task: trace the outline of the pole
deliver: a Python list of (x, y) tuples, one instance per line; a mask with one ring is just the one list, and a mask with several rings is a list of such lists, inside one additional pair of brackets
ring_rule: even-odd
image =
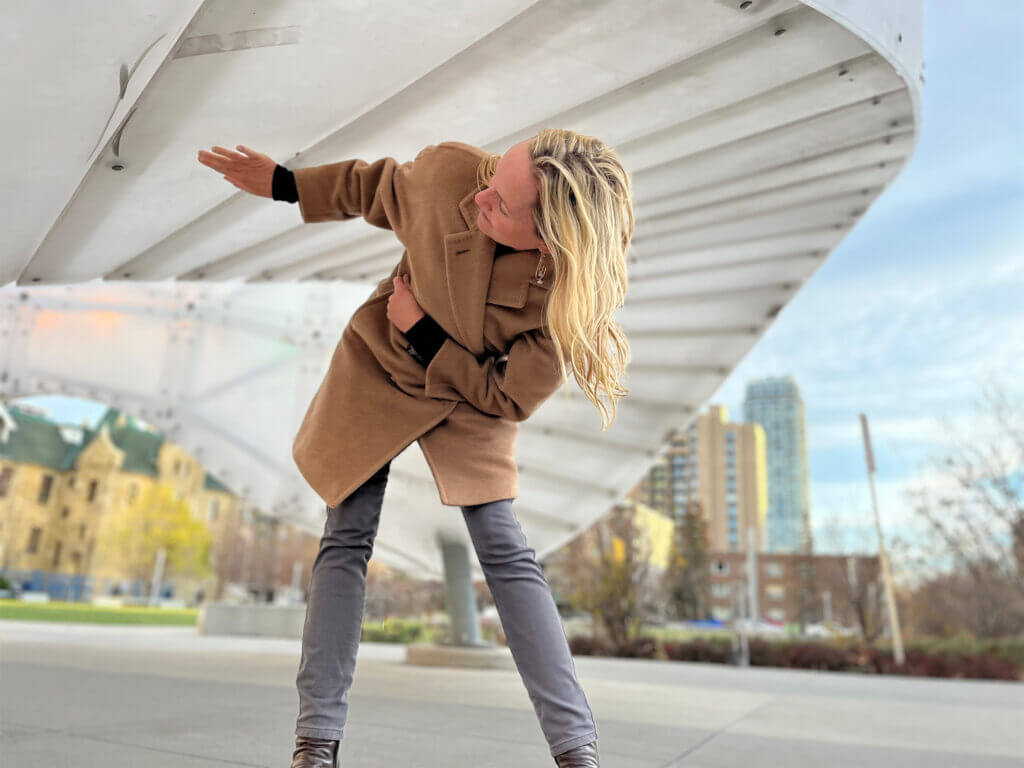
[(748, 588), (748, 603), (750, 607), (750, 616), (752, 627), (756, 627), (759, 617), (758, 563), (756, 549), (756, 530), (752, 527), (748, 527), (747, 550)]
[(889, 621), (892, 634), (894, 660), (897, 666), (904, 666), (905, 657), (897, 609), (895, 601), (888, 559), (884, 545), (874, 481), (875, 468), (866, 414), (861, 413), (860, 418), (865, 449), (870, 490), (878, 541), (879, 556), (885, 590)]
[(249, 602), (251, 598), (249, 569), (250, 559), (250, 548), (252, 544), (252, 530), (251, 526), (252, 516), (251, 510), (247, 507), (243, 507), (242, 516), (241, 536), (243, 543), (242, 559), (240, 577), (240, 581), (246, 592), (246, 602)]
[(301, 598), (302, 594), (301, 583), (301, 577), (303, 568), (303, 564), (301, 560), (296, 559), (293, 564), (292, 571), (291, 582), (288, 601), (291, 604), (298, 604), (302, 602)]
[(159, 604), (163, 573), (166, 556), (166, 549), (160, 548), (157, 553), (153, 572), (151, 592), (149, 602), (151, 606), (155, 606)]

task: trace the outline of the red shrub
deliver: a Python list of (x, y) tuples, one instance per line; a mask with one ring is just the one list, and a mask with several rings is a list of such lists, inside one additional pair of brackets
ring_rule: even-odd
[(654, 658), (656, 651), (656, 640), (651, 637), (641, 636), (643, 637), (637, 637), (616, 649), (614, 655), (618, 657), (629, 658)]
[(662, 644), (668, 659), (678, 661), (711, 662), (716, 663), (731, 663), (731, 645), (727, 643), (714, 643), (703, 640), (693, 640), (686, 642), (673, 642), (667, 641)]

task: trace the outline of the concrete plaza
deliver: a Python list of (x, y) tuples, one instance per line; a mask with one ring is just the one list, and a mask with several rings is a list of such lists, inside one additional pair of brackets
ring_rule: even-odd
[[(1024, 684), (884, 677), (686, 663), (576, 657), (575, 665), (597, 720), (602, 768), (791, 768), (795, 766), (990, 768), (1024, 765)], [(237, 766), (288, 767), (297, 705), (295, 679), (300, 647), (296, 640), (201, 636), (193, 629), (0, 621), (0, 765), (91, 768)], [(514, 671), (405, 666), (403, 646), (367, 642), (361, 646), (342, 751), (344, 768), (475, 768), (553, 765), (525, 689)]]

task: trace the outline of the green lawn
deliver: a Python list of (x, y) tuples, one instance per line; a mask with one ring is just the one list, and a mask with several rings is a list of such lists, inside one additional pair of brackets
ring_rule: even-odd
[(198, 609), (169, 609), (142, 607), (104, 608), (85, 603), (52, 601), (48, 603), (30, 603), (8, 599), (0, 599), (0, 620), (10, 619), (40, 621), (121, 624), (173, 625), (194, 626), (197, 621)]

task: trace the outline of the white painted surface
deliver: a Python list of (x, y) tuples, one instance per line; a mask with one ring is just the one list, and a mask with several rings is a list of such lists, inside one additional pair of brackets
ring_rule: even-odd
[[(674, 429), (682, 428), (906, 164), (919, 133), (922, 22), (920, 2), (756, 0), (744, 11), (732, 0), (621, 0), (589, 5), (568, 1), (383, 3), (367, 6), (307, 0), (246, 4), (107, 1), (85, 20), (52, 1), (18, 5), (5, 13), (10, 64), (0, 76), (18, 111), (0, 124), (7, 152), (0, 199), (6, 218), (0, 273), (0, 396), (64, 393), (104, 401), (143, 417), (183, 447), (251, 504), (320, 532), (324, 506), (293, 467), (290, 444), (348, 317), (402, 254), (394, 235), (358, 220), (303, 226), (296, 207), (241, 193), (195, 159), (199, 148), (244, 143), (294, 168), (354, 157), (411, 159), (424, 145), (454, 138), (498, 152), (552, 124), (599, 136), (618, 150), (633, 178), (637, 219), (627, 301), (618, 315), (634, 353), (625, 383), (631, 391), (609, 431), (573, 381), (520, 427), (518, 517), (539, 557), (561, 545), (601, 515), (643, 475)], [(458, 509), (442, 507), (423, 456), (416, 448), (395, 458), (374, 556), (419, 576), (440, 576), (438, 533), (470, 542)], [(161, 35), (181, 41), (176, 49), (153, 47), (128, 81), (135, 111), (123, 128), (116, 158), (102, 125), (118, 101), (119, 70)]]

